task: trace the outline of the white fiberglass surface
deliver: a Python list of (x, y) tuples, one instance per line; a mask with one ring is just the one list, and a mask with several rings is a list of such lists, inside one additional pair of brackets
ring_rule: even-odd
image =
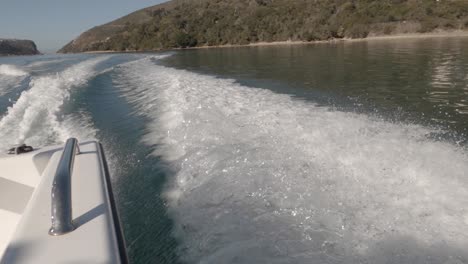
[(160, 156), (172, 166), (174, 173), (167, 184), (165, 193), (170, 213), (175, 221), (174, 235), (180, 239), (179, 252), (183, 259), (195, 263), (347, 263), (351, 262), (388, 263), (441, 263), (449, 260), (456, 264), (468, 258), (465, 250), (468, 243), (468, 178), (468, 155), (462, 147), (430, 138), (433, 129), (417, 125), (387, 122), (367, 115), (336, 111), (268, 90), (241, 86), (234, 81), (156, 65), (152, 58), (122, 65), (118, 70), (119, 78), (115, 81), (138, 113), (148, 118), (144, 143), (155, 147), (153, 155)]

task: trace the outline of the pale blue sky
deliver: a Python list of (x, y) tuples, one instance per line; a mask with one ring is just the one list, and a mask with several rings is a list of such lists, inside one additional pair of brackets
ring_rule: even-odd
[(91, 27), (103, 24), (142, 8), (165, 2), (165, 0), (0, 0), (0, 38), (9, 38), (32, 39), (37, 45), (39, 50), (43, 52), (48, 52), (55, 51)]

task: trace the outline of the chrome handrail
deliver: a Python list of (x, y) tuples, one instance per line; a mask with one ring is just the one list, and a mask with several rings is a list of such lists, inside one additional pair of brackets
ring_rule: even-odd
[(72, 221), (72, 206), (71, 183), (75, 154), (79, 154), (80, 152), (77, 139), (73, 138), (69, 138), (66, 142), (64, 149), (57, 168), (52, 187), (51, 198), (52, 198), (51, 209), (51, 217), (52, 225), (49, 231), (49, 234), (55, 236), (66, 234), (74, 230), (75, 228)]

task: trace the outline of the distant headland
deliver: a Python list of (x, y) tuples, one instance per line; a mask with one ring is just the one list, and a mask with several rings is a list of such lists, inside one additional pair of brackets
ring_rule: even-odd
[(0, 56), (22, 55), (35, 55), (40, 54), (35, 43), (33, 41), (29, 40), (7, 39), (1, 39), (0, 37)]
[(173, 0), (168, 2), (140, 10), (106, 24), (88, 30), (58, 51), (62, 53), (120, 51), (148, 51), (194, 47), (209, 47), (251, 45), (266, 43), (291, 43), (351, 39), (360, 39), (372, 37), (418, 34), (451, 33), (456, 32), (466, 33), (468, 29), (468, 1), (447, 1), (381, 0), (377, 1), (359, 0), (321, 0), (315, 1), (293, 0)]

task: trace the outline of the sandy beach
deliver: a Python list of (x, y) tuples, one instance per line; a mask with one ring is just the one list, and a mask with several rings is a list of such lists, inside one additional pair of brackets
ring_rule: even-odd
[(247, 44), (229, 44), (223, 45), (203, 46), (183, 48), (178, 48), (154, 50), (138, 51), (134, 50), (120, 51), (114, 51), (110, 50), (106, 51), (88, 51), (83, 53), (93, 54), (106, 53), (123, 53), (146, 52), (155, 52), (177, 50), (203, 49), (222, 48), (251, 47), (274, 46), (303, 45), (307, 45), (329, 43), (342, 43), (351, 42), (374, 41), (379, 41), (403, 39), (413, 39), (436, 38), (468, 37), (468, 31), (455, 30), (457, 31), (445, 31), (425, 33), (410, 33), (391, 35), (372, 35), (365, 38), (358, 38), (354, 39), (350, 38), (338, 38), (325, 40), (311, 41), (310, 42), (304, 41), (290, 41), (262, 42), (258, 42)]
[(413, 33), (390, 35), (381, 35), (369, 36), (365, 38), (336, 38), (327, 40), (309, 41), (311, 42), (303, 41), (288, 41), (266, 42), (259, 42), (242, 45), (234, 45), (230, 44), (213, 46), (205, 46), (186, 48), (187, 49), (219, 48), (230, 47), (245, 47), (268, 46), (291, 45), (305, 45), (323, 43), (353, 42), (370, 41), (390, 40), (403, 39), (420, 39), (425, 38), (460, 37), (468, 37), (468, 31), (440, 31), (442, 32), (420, 33)]

